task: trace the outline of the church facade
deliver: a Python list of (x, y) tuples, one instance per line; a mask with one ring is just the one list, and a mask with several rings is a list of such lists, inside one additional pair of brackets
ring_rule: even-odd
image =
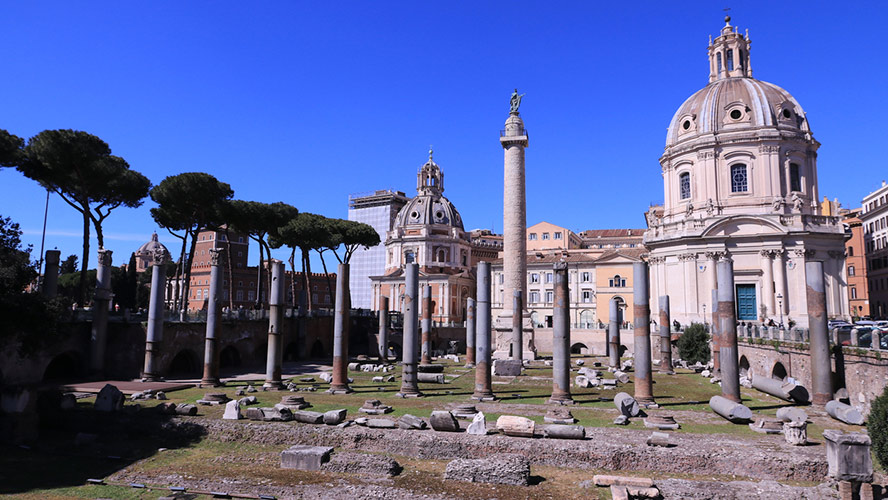
[[(729, 16), (718, 37), (709, 43), (709, 84), (689, 97), (675, 113), (669, 125), (664, 152), (660, 159), (664, 189), (664, 206), (654, 207), (646, 214), (648, 228), (643, 239), (650, 253), (651, 297), (670, 295), (672, 318), (683, 324), (712, 321), (713, 293), (717, 283), (716, 264), (720, 259), (733, 259), (739, 321), (780, 323), (808, 327), (805, 261), (823, 261), (828, 317), (849, 317), (844, 260), (844, 230), (840, 217), (820, 215), (818, 200), (817, 151), (820, 145), (814, 138), (804, 110), (793, 96), (779, 86), (752, 78), (749, 37), (730, 25)], [(651, 299), (652, 312), (657, 312), (659, 300)]]

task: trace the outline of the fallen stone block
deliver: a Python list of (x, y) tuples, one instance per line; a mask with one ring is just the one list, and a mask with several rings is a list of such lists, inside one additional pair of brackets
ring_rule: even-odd
[(765, 393), (788, 401), (792, 401), (800, 403), (806, 403), (810, 400), (808, 392), (803, 386), (791, 381), (784, 381), (762, 376), (754, 376), (751, 381), (753, 388)]
[(626, 392), (619, 392), (614, 397), (614, 403), (618, 410), (624, 415), (628, 417), (635, 417), (639, 415), (640, 409), (636, 400)]
[(295, 445), (281, 452), (281, 468), (311, 471), (316, 471), (320, 470), (323, 463), (328, 461), (333, 450), (332, 447), (301, 445)]
[(598, 487), (615, 485), (630, 486), (642, 488), (648, 488), (653, 487), (654, 483), (651, 478), (640, 478), (623, 476), (603, 475), (593, 475), (593, 483)]
[(797, 446), (803, 446), (807, 445), (807, 422), (790, 421), (783, 423), (783, 430), (785, 441), (789, 444)]
[(430, 424), (433, 429), (437, 431), (454, 432), (458, 432), (460, 429), (459, 423), (450, 411), (433, 411), (429, 419)]
[(748, 424), (753, 431), (766, 434), (778, 434), (783, 432), (783, 420), (778, 420), (766, 418), (758, 418), (756, 422)]
[(750, 409), (742, 404), (731, 401), (721, 396), (713, 396), (710, 400), (710, 407), (714, 412), (733, 423), (746, 423), (750, 421), (752, 417), (752, 413)]
[(504, 415), (499, 417), (496, 423), (497, 430), (508, 436), (525, 437), (533, 437), (534, 433), (535, 425), (534, 421), (525, 417)]
[(409, 414), (405, 414), (398, 419), (398, 427), (402, 429), (409, 430), (421, 430), (426, 429), (426, 422), (420, 418)]
[(168, 400), (168, 398), (164, 391), (159, 391), (155, 394), (155, 398), (158, 400)]
[(292, 412), (293, 421), (294, 420), (301, 423), (314, 424), (322, 424), (324, 417), (324, 413), (317, 412), (305, 410), (298, 410)]
[(614, 419), (613, 423), (616, 425), (627, 425), (631, 422), (630, 421), (628, 417), (624, 415), (620, 415)]
[(609, 489), (610, 489), (611, 495), (612, 500), (629, 500), (628, 490), (626, 486), (618, 485), (611, 485)]
[(369, 419), (368, 417), (359, 417), (354, 420), (354, 423), (357, 425), (366, 426)]
[(197, 415), (197, 406), (195, 405), (183, 403), (176, 405), (175, 412), (179, 415), (193, 416)]
[(326, 372), (320, 374), (318, 378), (324, 382), (329, 383), (332, 381), (332, 373)]
[(499, 454), (480, 459), (457, 459), (448, 463), (445, 473), (445, 480), (455, 480), (481, 483), (525, 486), (529, 483), (530, 471), (530, 463), (526, 457), (514, 454)]
[(361, 367), (361, 363), (352, 362), (354, 363), (349, 363), (347, 366), (347, 370), (350, 371), (359, 371)]
[(225, 411), (221, 419), (232, 420), (238, 420), (244, 418), (241, 414), (239, 401), (233, 400), (226, 403)]
[(384, 380), (384, 382), (391, 383), (391, 382), (395, 382), (396, 378), (394, 375), (389, 375), (391, 376), (387, 376)]
[(466, 430), (467, 434), (475, 435), (479, 435), (486, 436), (488, 432), (486, 425), (486, 418), (483, 412), (479, 411), (473, 418), (472, 422), (469, 425)]
[(387, 405), (383, 405), (379, 400), (366, 400), (363, 406), (359, 408), (359, 412), (365, 413), (371, 415), (377, 415), (389, 413), (393, 411), (392, 407)]
[(544, 422), (551, 424), (574, 424), (577, 420), (574, 418), (569, 409), (562, 407), (557, 407), (549, 410), (544, 417)]
[(853, 425), (863, 425), (864, 421), (864, 418), (858, 410), (851, 406), (835, 400), (832, 400), (826, 403), (825, 408), (828, 414), (832, 417), (845, 423)]
[(614, 378), (618, 381), (623, 384), (625, 384), (629, 382), (629, 375), (622, 371), (616, 370), (618, 371), (614, 371)]
[(259, 391), (252, 385), (248, 385), (246, 389), (246, 392), (249, 393), (254, 393)]
[(425, 373), (421, 372), (417, 374), (417, 381), (421, 383), (426, 383), (445, 384), (445, 378), (444, 374), (440, 373)]
[(420, 373), (444, 373), (444, 366), (439, 364), (419, 364), (416, 370)]
[(660, 498), (660, 493), (659, 489), (654, 487), (644, 488), (630, 486), (626, 486), (628, 493), (631, 498), (644, 498), (655, 499)]
[(380, 376), (374, 376), (376, 377), (372, 377), (371, 382), (376, 383), (383, 383), (384, 381), (384, 377)]
[(589, 388), (593, 387), (588, 377), (583, 375), (578, 375), (575, 379), (575, 385), (580, 388)]
[(840, 481), (872, 482), (873, 468), (871, 458), (871, 440), (867, 434), (858, 432), (846, 433), (832, 429), (828, 429), (823, 432), (823, 436), (826, 442), (826, 450), (828, 466), (828, 476)]
[(108, 412), (121, 411), (124, 404), (124, 394), (115, 386), (107, 383), (99, 392), (94, 405), (95, 411)]
[(368, 419), (365, 425), (369, 428), (388, 429), (392, 429), (397, 428), (396, 422), (386, 419)]
[(206, 393), (202, 399), (195, 401), (199, 404), (204, 405), (216, 405), (225, 404), (231, 399), (224, 393)]
[(323, 423), (329, 425), (337, 425), (341, 423), (345, 420), (347, 413), (347, 409), (340, 409), (328, 411), (323, 414)]
[(790, 407), (784, 407), (778, 409), (776, 413), (777, 418), (785, 422), (805, 422), (808, 420), (808, 416), (806, 412), (800, 408)]
[(477, 407), (473, 404), (458, 404), (451, 412), (456, 418), (463, 419), (470, 419), (474, 417), (478, 412)]
[(246, 396), (238, 400), (241, 406), (246, 406), (254, 404), (258, 404), (258, 399), (254, 396)]
[(278, 406), (270, 408), (251, 408), (247, 410), (247, 417), (252, 420), (273, 421), (289, 421), (293, 420), (293, 414), (287, 407), (276, 407)]
[(582, 366), (586, 363), (585, 362), (583, 359), (579, 359), (575, 361), (576, 366)]
[(357, 474), (361, 475), (391, 477), (395, 476), (401, 473), (403, 469), (398, 462), (391, 458), (383, 455), (352, 452), (338, 452), (331, 455), (329, 461), (321, 465), (321, 470), (331, 472)]
[(544, 437), (558, 439), (576, 439), (580, 440), (585, 439), (585, 428), (580, 425), (572, 425), (551, 424), (543, 426), (542, 430)]
[(522, 364), (519, 360), (497, 359), (493, 363), (493, 375), (500, 376), (519, 376), (522, 371)]
[(648, 446), (669, 447), (675, 446), (669, 441), (669, 433), (653, 432), (651, 436), (647, 438), (646, 443)]

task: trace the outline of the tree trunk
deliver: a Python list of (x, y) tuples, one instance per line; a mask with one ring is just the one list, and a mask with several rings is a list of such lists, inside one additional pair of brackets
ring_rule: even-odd
[(183, 265), (185, 258), (187, 233), (186, 238), (182, 238), (182, 245), (180, 253), (180, 258), (176, 266), (175, 279), (175, 284), (173, 294), (173, 311), (180, 311), (181, 305), (181, 297), (183, 273)]
[(259, 258), (260, 258), (257, 271), (256, 290), (256, 294), (254, 306), (258, 306), (261, 302), (261, 296), (263, 277), (263, 273), (264, 255), (261, 240), (254, 237), (253, 239), (258, 242), (259, 248)]
[(304, 248), (302, 250), (303, 274), (303, 286), (306, 293), (307, 299), (307, 308), (310, 312), (312, 309), (313, 303), (311, 295), (310, 283), (309, 276), (311, 272), (309, 256), (309, 250)]
[(295, 248), (291, 248), (291, 253), (289, 259), (290, 266), (293, 275), (291, 280), (291, 298), (292, 306), (295, 310), (297, 307), (296, 280), (295, 257)]
[(197, 240), (196, 236), (200, 231), (194, 231), (192, 235), (189, 231), (186, 234), (186, 239), (190, 235), (192, 240), (188, 254), (186, 257), (184, 283), (183, 306), (183, 310), (187, 312), (189, 299), (190, 287), (190, 281), (193, 261)]
[(87, 303), (87, 280), (88, 258), (89, 247), (90, 225), (89, 209), (88, 206), (83, 209), (83, 234), (82, 261), (78, 293), (81, 307), (84, 307)]
[(325, 276), (328, 286), (328, 290), (330, 294), (334, 301), (334, 307), (335, 305), (335, 297), (336, 295), (326, 266), (324, 257), (322, 252), (318, 252), (321, 258), (322, 264), (324, 270)]
[[(272, 288), (272, 275), (270, 267), (265, 273), (266, 279), (266, 290), (267, 290), (265, 299), (263, 302), (264, 308), (269, 308), (268, 304), (270, 300), (270, 292)], [(264, 246), (266, 253), (266, 261), (270, 263), (272, 259), (270, 246), (263, 240), (260, 252)]]

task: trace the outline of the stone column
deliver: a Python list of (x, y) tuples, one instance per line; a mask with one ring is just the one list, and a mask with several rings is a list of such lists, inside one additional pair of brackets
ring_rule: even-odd
[(513, 291), (513, 302), (512, 327), (509, 352), (510, 358), (521, 362), (523, 359), (523, 351), (524, 347), (523, 342), (523, 292), (517, 289)]
[(283, 356), (282, 341), (283, 317), (283, 303), (285, 278), (283, 261), (273, 259), (268, 262), (272, 276), (272, 281), (269, 293), (269, 323), (266, 368), (266, 380), (263, 387), (275, 389), (284, 389), (282, 378), (282, 360)]
[(659, 372), (663, 374), (674, 374), (672, 363), (671, 332), (670, 304), (668, 295), (659, 296), (659, 306), (660, 310), (659, 319), (660, 351), (660, 363)]
[[(782, 306), (778, 305), (778, 309), (782, 307), (782, 313), (785, 319), (788, 314), (789, 299), (787, 295), (786, 280), (786, 264), (784, 259), (785, 249), (774, 250), (774, 273), (776, 289), (776, 293), (782, 295)], [(774, 309), (778, 316), (781, 314), (776, 308)]]
[(142, 375), (142, 381), (147, 382), (162, 380), (158, 364), (161, 349), (165, 310), (164, 305), (164, 287), (166, 276), (166, 253), (161, 250), (152, 252), (152, 277), (150, 293), (146, 342), (144, 369)]
[(347, 394), (353, 392), (348, 385), (348, 374), (347, 370), (348, 360), (348, 350), (350, 318), (349, 268), (349, 264), (341, 263), (338, 267), (336, 290), (336, 301), (334, 309), (334, 326), (333, 365), (332, 380), (329, 388), (326, 392), (332, 394)]
[(470, 368), (475, 366), (476, 353), (475, 350), (476, 342), (475, 305), (475, 300), (472, 298), (467, 298), (466, 317), (466, 367)]
[(569, 404), (573, 403), (570, 391), (570, 305), (568, 275), (568, 266), (566, 262), (560, 262), (553, 265), (554, 275), (554, 299), (553, 322), (553, 385), (552, 394), (549, 403)]
[(476, 344), (475, 385), (472, 398), (481, 401), (491, 401), (496, 399), (492, 391), (491, 362), (491, 297), (490, 266), (489, 262), (479, 262), (477, 268), (477, 304), (476, 331), (477, 335)]
[(735, 402), (740, 402), (739, 368), (734, 287), (733, 260), (726, 258), (718, 262), (718, 311), (720, 340), (719, 345), (719, 353), (721, 374), (722, 392), (723, 397)]
[[(708, 280), (707, 288), (711, 290), (717, 290), (717, 277), (718, 276), (717, 265), (719, 259), (725, 252), (714, 252), (706, 252), (708, 272), (706, 273)], [(717, 307), (717, 303), (715, 300), (715, 296), (712, 296), (713, 300), (710, 304), (710, 312), (712, 316), (712, 322), (715, 323), (715, 314)]]
[(773, 255), (773, 251), (769, 250), (763, 250), (760, 252), (761, 258), (761, 265), (763, 270), (762, 297), (764, 303), (767, 309), (767, 316), (762, 319), (766, 322), (771, 317), (778, 313), (775, 306), (775, 300), (774, 283), (772, 259)]
[(41, 290), (43, 295), (48, 298), (53, 298), (57, 296), (57, 289), (59, 270), (60, 254), (60, 250), (47, 250), (45, 254), (45, 264), (43, 280)]
[(610, 367), (620, 368), (620, 363), (619, 347), (620, 345), (620, 315), (619, 306), (615, 298), (611, 298), (609, 305), (608, 345), (609, 363)]
[(716, 288), (711, 290), (712, 302), (714, 304), (713, 313), (713, 320), (711, 330), (711, 352), (713, 364), (713, 374), (718, 375), (720, 374), (720, 358), (719, 353), (720, 333), (719, 329), (721, 325), (720, 323), (718, 305), (718, 289)]
[[(520, 291), (526, 297), (526, 205), (525, 182), (525, 149), (528, 145), (528, 138), (523, 122), (517, 110), (511, 112), (499, 139), (504, 150), (504, 191), (503, 224), (504, 258), (503, 262), (504, 284), (504, 298), (503, 311), (505, 315), (514, 314), (522, 317), (522, 310), (509, 312), (508, 298), (513, 296), (513, 292)], [(518, 350), (523, 349), (519, 343)]]
[[(806, 271), (806, 290), (809, 322), (812, 383), (812, 403), (819, 405), (823, 405), (833, 399), (830, 351), (829, 344), (828, 323), (824, 288), (823, 263), (818, 261), (810, 261), (805, 263)], [(878, 335), (873, 335), (874, 342), (878, 342)]]
[(420, 365), (427, 365), (431, 364), (431, 340), (432, 318), (432, 310), (433, 306), (431, 286), (427, 285), (422, 287), (422, 318), (421, 325), (422, 333), (421, 356)]
[(104, 369), (105, 354), (107, 342), (107, 328), (109, 304), (112, 297), (111, 280), (112, 250), (98, 249), (97, 279), (92, 308), (92, 321), (90, 351), (90, 372), (95, 373), (101, 373)]
[(388, 322), (389, 300), (387, 296), (379, 296), (379, 310), (378, 314), (379, 318), (378, 341), (378, 352), (380, 360), (386, 362), (388, 361), (388, 336), (389, 338)]
[(402, 360), (402, 387), (397, 395), (401, 397), (419, 397), (423, 396), (418, 387), (417, 373), (419, 348), (418, 343), (418, 317), (417, 313), (418, 299), (418, 266), (415, 262), (405, 265), (405, 291), (403, 305), (403, 337)]
[(642, 261), (633, 264), (634, 350), (634, 396), (637, 402), (644, 404), (654, 403), (651, 363), (649, 286), (649, 271), (647, 262)]
[(209, 254), (211, 269), (209, 295), (207, 306), (207, 318), (205, 340), (204, 367), (202, 379), (199, 385), (203, 387), (214, 387), (222, 385), (219, 376), (219, 354), (217, 342), (219, 311), (220, 307), (219, 298), (222, 281), (220, 278), (222, 258), (224, 254), (224, 249), (218, 248), (209, 249)]

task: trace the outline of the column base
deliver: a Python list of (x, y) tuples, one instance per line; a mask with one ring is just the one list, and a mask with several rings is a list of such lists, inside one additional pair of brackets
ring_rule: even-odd
[(196, 386), (200, 388), (211, 387), (220, 387), (225, 384), (218, 379), (202, 379)]
[(811, 404), (819, 406), (824, 406), (828, 402), (833, 399), (831, 395), (825, 394), (814, 394), (811, 399)]
[(149, 382), (165, 382), (165, 378), (159, 375), (146, 374), (142, 374), (140, 381), (144, 383)]
[(473, 363), (468, 363), (464, 365), (464, 368), (468, 369), (475, 368), (476, 365)]
[(476, 393), (471, 396), (471, 399), (481, 402), (490, 401), (496, 401), (498, 398), (492, 393)]
[(577, 403), (572, 399), (568, 398), (567, 399), (561, 398), (560, 398), (550, 398), (547, 402), (547, 404), (569, 405), (573, 405)]
[(262, 385), (263, 389), (278, 390), (283, 390), (286, 388), (285, 384), (281, 381), (267, 381)]
[(419, 398), (424, 397), (424, 394), (418, 391), (416, 392), (412, 392), (402, 391), (395, 394), (396, 397), (405, 398)]
[(345, 386), (330, 387), (325, 393), (330, 394), (349, 394), (355, 392), (349, 386), (345, 385)]
[(635, 397), (636, 402), (641, 406), (647, 409), (654, 409), (659, 408), (659, 404), (657, 404), (653, 397), (649, 398), (643, 398)]
[(663, 370), (661, 369), (657, 372), (660, 374), (671, 375), (675, 375), (675, 371), (671, 370)]

